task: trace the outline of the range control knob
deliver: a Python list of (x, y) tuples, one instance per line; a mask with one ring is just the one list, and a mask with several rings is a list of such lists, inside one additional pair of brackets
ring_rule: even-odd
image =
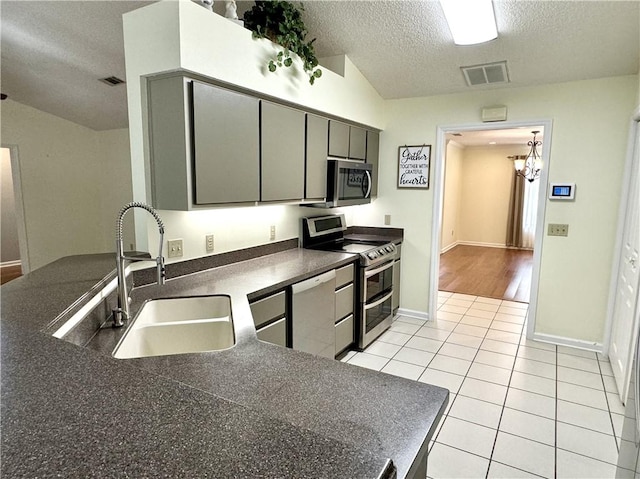
[(367, 257), (372, 260), (376, 259), (377, 257), (377, 253), (375, 252), (369, 252), (368, 254), (367, 252)]
[(382, 248), (381, 247), (378, 251), (378, 252), (380, 255), (384, 255), (385, 254), (385, 250)]
[(387, 245), (389, 246), (385, 246), (387, 247), (385, 248), (387, 252), (391, 252), (390, 253), (394, 251), (394, 247), (391, 245)]

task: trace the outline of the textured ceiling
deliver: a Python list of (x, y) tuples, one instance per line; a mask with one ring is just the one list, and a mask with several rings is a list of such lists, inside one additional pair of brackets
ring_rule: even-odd
[(306, 3), (307, 26), (318, 38), (316, 44), (318, 52), (322, 55), (345, 53), (384, 98), (403, 98), (464, 91), (468, 91), (459, 67), (506, 60), (512, 87), (630, 74), (638, 73), (640, 16), (638, 2), (598, 1), (493, 1), (500, 36), (493, 41), (473, 46), (454, 46), (439, 3), (434, 1), (313, 1)]
[[(506, 60), (511, 81), (508, 85), (479, 86), (472, 89), (513, 87), (638, 73), (640, 46), (640, 2), (604, 1), (494, 0), (499, 36), (497, 40), (477, 46), (454, 46), (438, 2), (398, 0), (374, 1), (312, 1), (306, 1), (304, 17), (311, 37), (315, 37), (318, 57), (345, 53), (385, 99), (435, 95), (470, 90), (465, 83), (459, 67)], [(126, 127), (126, 86), (111, 87), (98, 82), (99, 78), (113, 75), (124, 78), (124, 67), (121, 14), (153, 2), (149, 1), (17, 1), (1, 0), (0, 4), (1, 32), (1, 89), (12, 99), (97, 130)], [(238, 2), (240, 15), (253, 2)], [(224, 11), (223, 1), (215, 1), (216, 12)]]

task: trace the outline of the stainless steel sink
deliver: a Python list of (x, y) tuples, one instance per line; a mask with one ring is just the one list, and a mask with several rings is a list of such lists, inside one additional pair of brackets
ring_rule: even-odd
[(230, 297), (223, 295), (156, 299), (145, 302), (135, 317), (113, 352), (114, 358), (123, 359), (212, 351), (227, 349), (235, 345), (235, 340)]

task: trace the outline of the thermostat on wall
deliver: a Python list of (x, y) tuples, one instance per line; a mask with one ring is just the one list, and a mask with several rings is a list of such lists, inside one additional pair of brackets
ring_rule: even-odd
[(574, 200), (575, 190), (576, 186), (575, 183), (551, 183), (549, 193), (549, 199), (554, 200)]

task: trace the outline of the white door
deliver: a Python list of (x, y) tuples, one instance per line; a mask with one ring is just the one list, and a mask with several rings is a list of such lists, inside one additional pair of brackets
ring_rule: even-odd
[(640, 238), (640, 190), (639, 186), (640, 148), (640, 123), (635, 122), (635, 143), (633, 153), (632, 165), (627, 208), (624, 221), (620, 260), (617, 272), (617, 283), (612, 322), (611, 339), (609, 355), (617, 386), (622, 402), (626, 401), (634, 350), (633, 351), (634, 338), (637, 333), (637, 318), (639, 276), (640, 266), (639, 262)]

